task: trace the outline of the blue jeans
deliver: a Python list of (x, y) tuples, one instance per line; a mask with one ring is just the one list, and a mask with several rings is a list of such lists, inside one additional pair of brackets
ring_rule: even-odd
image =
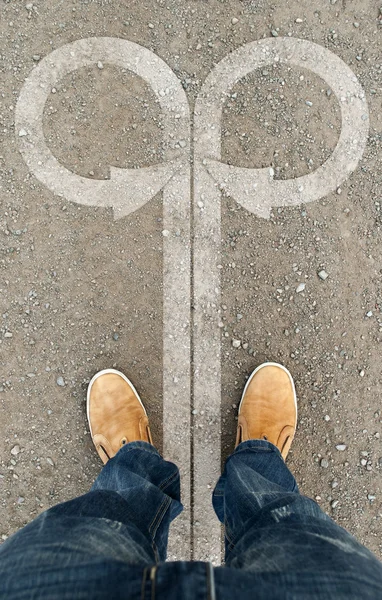
[(217, 516), (226, 527), (225, 567), (214, 567), (208, 562), (164, 562), (170, 522), (181, 512), (179, 472), (175, 465), (164, 460), (152, 445), (144, 442), (134, 442), (125, 446), (103, 469), (89, 493), (51, 508), (6, 541), (0, 548), (0, 600), (83, 600), (131, 600), (250, 599), (382, 599), (382, 565), (375, 556), (323, 513), (316, 503), (300, 494), (295, 481), (276, 447), (264, 440), (252, 440), (240, 444), (228, 459), (213, 495), (213, 503)]

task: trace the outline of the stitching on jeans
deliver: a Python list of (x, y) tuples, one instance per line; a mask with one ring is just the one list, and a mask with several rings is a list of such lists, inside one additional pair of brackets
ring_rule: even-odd
[(211, 591), (210, 584), (209, 571), (209, 567), (210, 563), (206, 563), (205, 565), (206, 569), (206, 573), (207, 591), (207, 600), (211, 600)]
[[(165, 507), (163, 502), (160, 508), (163, 508), (160, 515), (159, 514), (157, 524), (154, 531), (150, 532), (152, 537), (152, 547), (154, 552), (155, 558), (157, 563), (159, 563), (160, 558), (159, 556), (159, 552), (157, 546), (155, 542), (155, 537), (158, 529), (163, 520), (164, 516), (166, 513), (168, 509), (171, 502), (171, 498), (168, 498), (168, 502), (167, 502)], [(153, 525), (153, 523), (150, 527), (150, 529)]]
[(163, 490), (166, 486), (167, 488), (168, 483), (172, 482), (175, 478), (179, 476), (179, 474), (177, 471), (169, 476), (163, 481), (162, 481), (160, 485), (158, 485), (159, 489)]
[(208, 598), (208, 600), (216, 600), (215, 578), (214, 573), (214, 568), (211, 562), (210, 562), (206, 564), (207, 576)]
[(152, 540), (152, 548), (154, 552), (155, 560), (156, 564), (160, 563), (159, 562), (159, 554), (157, 546), (154, 540)]
[(243, 448), (235, 451), (229, 458), (232, 458), (235, 454), (239, 454), (242, 452), (249, 451), (247, 450), (253, 451), (272, 452), (279, 453), (279, 450), (276, 448), (272, 448), (261, 446), (248, 446), (250, 447)]
[(154, 538), (159, 525), (163, 517), (163, 516), (171, 502), (171, 498), (170, 497), (166, 497), (162, 502), (159, 507), (149, 527), (149, 531), (153, 538)]
[(159, 489), (164, 490), (173, 480), (179, 476), (179, 472), (175, 472), (161, 483), (158, 487)]
[(151, 600), (155, 600), (156, 590), (156, 578), (157, 566), (153, 566), (150, 571), (151, 589)]
[(150, 533), (153, 526), (161, 510), (163, 505), (166, 503), (167, 499), (165, 498), (159, 506), (148, 528)]
[(172, 498), (168, 497), (168, 501), (162, 508), (161, 514), (158, 517), (157, 522), (155, 528), (152, 533), (153, 538), (155, 538), (157, 531), (171, 503), (171, 499)]
[(230, 548), (228, 549), (232, 549), (235, 545), (234, 539), (227, 533), (227, 526), (225, 526), (225, 536), (229, 543)]

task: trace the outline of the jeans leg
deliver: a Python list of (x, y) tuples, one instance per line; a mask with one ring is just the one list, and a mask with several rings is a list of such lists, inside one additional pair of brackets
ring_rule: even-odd
[[(125, 446), (105, 465), (89, 493), (51, 508), (7, 540), (0, 548), (0, 589), (6, 589), (11, 599), (13, 586), (28, 579), (28, 586), (35, 584), (39, 590), (42, 580), (47, 583), (75, 580), (74, 574), (81, 566), (86, 570), (84, 577), (91, 579), (97, 576), (97, 566), (117, 560), (119, 564), (145, 566), (165, 560), (169, 527), (172, 520), (181, 512), (179, 471), (175, 465), (164, 460), (153, 446), (145, 442), (133, 442)], [(37, 592), (33, 597), (40, 598)]]
[(143, 534), (150, 544), (154, 553), (155, 561), (166, 561), (168, 536), (170, 524), (180, 513), (183, 508), (180, 502), (180, 480), (179, 471), (176, 465), (163, 459), (155, 448), (151, 444), (144, 442), (134, 442), (127, 445), (118, 452), (116, 456), (105, 465), (92, 487), (90, 493), (97, 493), (105, 495), (108, 503), (110, 494), (117, 494), (124, 499), (124, 521), (130, 526), (135, 525), (136, 529)]
[(213, 497), (213, 505), (218, 518), (225, 525), (226, 541), (226, 565), (250, 572), (265, 573), (287, 573), (291, 576), (298, 574), (297, 581), (304, 572), (326, 574), (329, 580), (331, 575), (349, 573), (349, 577), (353, 577), (355, 572), (382, 580), (382, 565), (371, 552), (361, 545), (347, 532), (325, 514), (314, 501), (300, 494), (295, 480), (285, 464), (278, 449), (272, 444), (264, 440), (250, 440), (239, 445), (228, 459), (223, 473), (216, 486)]

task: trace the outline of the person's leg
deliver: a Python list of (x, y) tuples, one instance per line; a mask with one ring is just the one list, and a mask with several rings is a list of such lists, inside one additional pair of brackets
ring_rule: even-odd
[(341, 598), (347, 594), (352, 598), (378, 584), (380, 591), (382, 579), (382, 565), (373, 554), (356, 541), (353, 537), (329, 518), (314, 501), (300, 494), (295, 480), (284, 462), (293, 438), (296, 424), (295, 391), (290, 374), (280, 366), (270, 364), (262, 366), (254, 372), (245, 389), (239, 411), (237, 447), (227, 461), (222, 475), (214, 491), (213, 502), (218, 517), (225, 526), (226, 540), (226, 566), (248, 572), (279, 577), (293, 597), (322, 597), (313, 593), (321, 589), (330, 597)]
[[(147, 566), (165, 560), (168, 534), (170, 523), (181, 512), (179, 471), (175, 465), (164, 460), (152, 445), (146, 413), (136, 392), (126, 378), (117, 372), (102, 372), (92, 380), (88, 395), (88, 414), (93, 440), (102, 459), (106, 463), (90, 492), (80, 497), (53, 507), (7, 540), (0, 548), (0, 597), (23, 597), (44, 598), (62, 586), (64, 595), (66, 589), (75, 597), (74, 588), (83, 584), (85, 589), (99, 592), (105, 579), (98, 580), (116, 564)], [(35, 595), (27, 596), (31, 589)]]

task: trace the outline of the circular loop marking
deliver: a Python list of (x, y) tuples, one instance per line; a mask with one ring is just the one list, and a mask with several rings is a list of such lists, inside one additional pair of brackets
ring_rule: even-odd
[[(16, 108), (16, 130), (19, 134), (21, 152), (31, 172), (47, 187), (56, 194), (63, 196), (67, 199), (84, 205), (114, 206), (116, 219), (137, 209), (151, 199), (169, 180), (180, 165), (189, 159), (189, 108), (187, 98), (179, 80), (166, 63), (150, 50), (132, 42), (116, 38), (86, 38), (63, 46), (46, 56), (33, 70), (22, 87)], [(110, 167), (110, 180), (94, 180), (75, 174), (60, 164), (46, 145), (43, 130), (43, 113), (45, 104), (52, 89), (66, 74), (83, 67), (94, 65), (100, 61), (128, 69), (145, 80), (153, 91), (162, 109), (164, 129), (164, 163), (140, 169), (122, 169)], [(186, 140), (186, 145), (181, 151), (174, 148), (173, 138)]]
[[(196, 159), (202, 163), (214, 180), (244, 207), (262, 217), (269, 218), (271, 208), (278, 206), (291, 206), (313, 201), (325, 196), (341, 184), (357, 166), (365, 148), (369, 127), (368, 109), (364, 91), (352, 70), (336, 55), (321, 46), (309, 41), (293, 38), (270, 38), (246, 44), (224, 58), (213, 70), (207, 78), (197, 99), (195, 110)], [(331, 156), (314, 172), (294, 179), (274, 181), (272, 169), (250, 169), (227, 165), (221, 162), (221, 123), (223, 106), (229, 92), (239, 80), (259, 68), (274, 64), (283, 64), (296, 66), (311, 70), (325, 81), (337, 96), (341, 111), (341, 133), (337, 144)]]

